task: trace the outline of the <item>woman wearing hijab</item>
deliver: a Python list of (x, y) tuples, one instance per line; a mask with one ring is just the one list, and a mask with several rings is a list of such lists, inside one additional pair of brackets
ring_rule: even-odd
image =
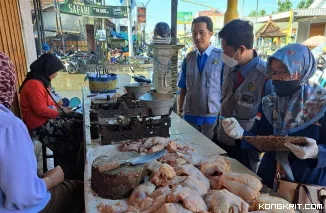
[(82, 121), (69, 117), (73, 113), (68, 109), (57, 105), (50, 94), (50, 88), (51, 82), (56, 76), (60, 70), (64, 69), (64, 66), (58, 58), (51, 54), (44, 54), (30, 65), (30, 70), (20, 88), (20, 101), (23, 121), (27, 126), (33, 138), (40, 141), (52, 150), (56, 150), (56, 159), (59, 164), (74, 165), (78, 162), (78, 156), (83, 156), (79, 153), (83, 138)]
[[(268, 135), (295, 136), (301, 136), (306, 137), (307, 145), (302, 146), (286, 143), (285, 146), (289, 147), (290, 152), (269, 152), (265, 153), (259, 168), (258, 174), (267, 186), (272, 187), (276, 171), (277, 162), (282, 166), (283, 172), (282, 174), (286, 176), (288, 180), (302, 183), (320, 185), (326, 186), (326, 119), (325, 115), (326, 107), (326, 93), (325, 89), (318, 85), (307, 81), (315, 74), (316, 66), (314, 57), (308, 48), (300, 44), (291, 44), (280, 49), (272, 56), (268, 60), (268, 72), (274, 86), (275, 92), (274, 94), (264, 97), (262, 101), (261, 113), (257, 113), (256, 124), (250, 132), (244, 131), (234, 118), (223, 119), (222, 124), (227, 134), (235, 139), (239, 139), (243, 136)], [(243, 139), (242, 146), (244, 148), (256, 149)]]
[(14, 115), (9, 109), (16, 93), (16, 76), (13, 64), (7, 56), (0, 52), (0, 213), (10, 213), (14, 212), (21, 213), (31, 213), (40, 212), (44, 213), (53, 212), (75, 212), (81, 213), (84, 207), (83, 192), (83, 183), (76, 181), (67, 181), (63, 182), (64, 174), (60, 167), (56, 167), (45, 174), (43, 178), (39, 178), (36, 173), (37, 169), (37, 163), (35, 158), (33, 145), (27, 129), (23, 122)]

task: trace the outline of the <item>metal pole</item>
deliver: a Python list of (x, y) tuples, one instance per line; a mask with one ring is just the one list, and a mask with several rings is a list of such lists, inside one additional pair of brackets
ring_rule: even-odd
[(42, 43), (45, 43), (46, 42), (46, 38), (44, 30), (44, 25), (43, 18), (42, 9), (41, 0), (39, 0), (37, 1), (38, 5), (38, 8), (40, 21), (41, 23), (40, 28)]
[(58, 14), (59, 22), (59, 26), (61, 38), (63, 49), (63, 51), (64, 55), (66, 52), (64, 37), (63, 32), (62, 22), (60, 8), (60, 3), (59, 5), (57, 1)]
[(55, 15), (56, 23), (56, 33), (60, 32), (59, 31), (58, 16), (58, 11), (57, 2), (58, 1), (54, 0)]
[(38, 7), (37, 0), (33, 0), (34, 7), (34, 11), (36, 23), (36, 27), (38, 36), (38, 42), (37, 42), (39, 47), (37, 53), (38, 56), (41, 55), (42, 49), (42, 43), (41, 38), (40, 25), (39, 20), (38, 9), (37, 9)]
[(172, 43), (174, 46), (177, 42), (177, 22), (178, 0), (171, 0), (171, 31)]
[(130, 0), (127, 0), (126, 2), (128, 17), (128, 36), (129, 52), (129, 57), (132, 57), (133, 55), (133, 41), (132, 24), (131, 4)]
[(242, 5), (242, 19), (244, 16), (244, 0), (243, 0)]

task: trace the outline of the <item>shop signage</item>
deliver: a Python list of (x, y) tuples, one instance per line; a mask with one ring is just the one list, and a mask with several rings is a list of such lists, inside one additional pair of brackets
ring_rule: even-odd
[(73, 15), (86, 16), (98, 17), (115, 18), (126, 18), (127, 16), (127, 7), (125, 6), (104, 6), (92, 4), (86, 4), (85, 5), (84, 0), (57, 0), (60, 4), (60, 11), (61, 13), (65, 13)]
[(178, 12), (177, 15), (177, 24), (191, 24), (193, 19), (193, 17), (192, 12)]
[(137, 13), (138, 23), (146, 23), (146, 7), (138, 7), (137, 9)]

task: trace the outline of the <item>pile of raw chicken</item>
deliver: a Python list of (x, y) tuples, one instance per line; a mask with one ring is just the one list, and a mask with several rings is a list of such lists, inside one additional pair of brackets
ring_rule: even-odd
[(262, 187), (260, 180), (253, 176), (246, 174), (235, 173), (230, 170), (230, 162), (225, 158), (221, 156), (217, 156), (207, 159), (195, 152), (195, 150), (188, 146), (182, 146), (168, 138), (155, 137), (145, 140), (122, 143), (120, 147), (120, 151), (136, 151), (142, 153), (151, 153), (165, 149), (169, 152), (158, 161), (152, 161), (146, 165), (147, 169), (151, 170), (152, 174), (149, 181), (136, 187), (130, 196), (127, 201), (128, 206), (123, 207), (114, 205), (110, 206), (101, 204), (97, 209), (102, 213), (129, 212), (152, 213), (189, 213), (193, 212), (204, 213), (208, 212), (213, 213), (226, 213), (267, 212), (274, 213), (278, 212), (291, 213), (295, 211), (291, 210), (259, 210), (259, 204), (289, 204), (285, 200), (265, 194), (259, 194)]

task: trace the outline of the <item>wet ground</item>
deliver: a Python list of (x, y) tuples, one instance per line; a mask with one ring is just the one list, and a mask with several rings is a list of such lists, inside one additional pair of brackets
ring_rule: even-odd
[[(83, 86), (88, 86), (88, 80), (84, 81), (86, 76), (85, 72), (94, 72), (95, 68), (94, 66), (88, 66), (88, 68), (84, 71), (81, 72), (84, 74), (70, 74), (66, 72), (60, 72), (54, 80), (52, 80), (52, 85), (59, 94), (63, 97), (71, 98), (74, 97), (79, 97), (81, 100), (82, 94), (81, 90)], [(114, 72), (116, 74), (118, 74), (118, 88), (123, 87), (123, 85), (132, 83), (134, 82), (132, 77), (133, 75), (129, 68), (125, 67)], [(146, 77), (146, 78), (150, 78), (151, 77), (153, 72), (151, 67), (147, 69), (135, 69), (135, 74), (138, 75), (142, 75)]]

